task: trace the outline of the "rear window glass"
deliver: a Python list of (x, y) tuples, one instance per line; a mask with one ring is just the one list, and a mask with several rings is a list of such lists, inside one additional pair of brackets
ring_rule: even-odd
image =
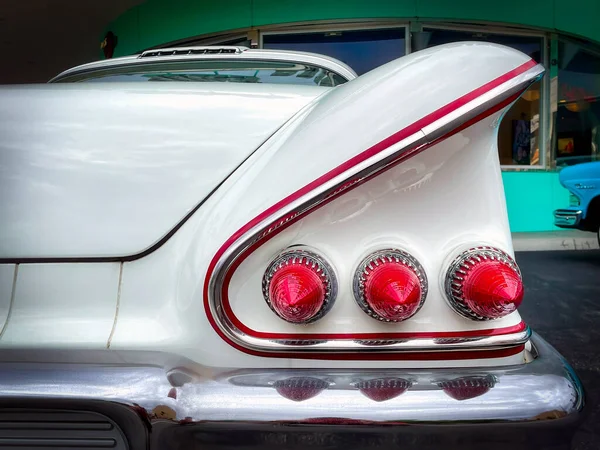
[(324, 68), (303, 63), (258, 61), (222, 61), (198, 61), (181, 63), (136, 64), (125, 67), (111, 68), (73, 75), (62, 79), (57, 82), (167, 82), (171, 81), (182, 82), (224, 82), (247, 83), (295, 84), (332, 87), (348, 81), (336, 73)]

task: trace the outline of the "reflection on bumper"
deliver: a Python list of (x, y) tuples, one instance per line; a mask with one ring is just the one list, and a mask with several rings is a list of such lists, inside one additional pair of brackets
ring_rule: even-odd
[(554, 211), (554, 224), (559, 227), (568, 228), (577, 228), (581, 220), (582, 212), (581, 210), (576, 210), (560, 209)]
[[(54, 407), (68, 401), (70, 408), (95, 410), (97, 403), (130, 409), (149, 431), (150, 448), (171, 449), (188, 448), (281, 448), (364, 447), (369, 445), (356, 437), (364, 431), (379, 445), (414, 444), (426, 449), (429, 441), (437, 445), (448, 442), (451, 434), (476, 426), (461, 443), (477, 438), (477, 443), (519, 438), (526, 449), (541, 436), (557, 439), (543, 427), (546, 423), (561, 436), (565, 435), (565, 429), (577, 425), (584, 404), (583, 389), (573, 370), (551, 346), (534, 334), (531, 342), (538, 357), (529, 363), (516, 366), (480, 369), (368, 370), (277, 369), (269, 370), (217, 371), (188, 366), (184, 369), (166, 370), (174, 361), (158, 365), (159, 358), (151, 354), (154, 364), (140, 364), (142, 357), (136, 353), (136, 363), (58, 365), (22, 363), (0, 364), (0, 414), (33, 402), (39, 407)], [(104, 413), (117, 423), (118, 418), (110, 415), (110, 406)], [(130, 420), (118, 424), (125, 429), (130, 426)], [(515, 434), (507, 433), (508, 428), (515, 426)], [(533, 432), (533, 441), (525, 437)]]

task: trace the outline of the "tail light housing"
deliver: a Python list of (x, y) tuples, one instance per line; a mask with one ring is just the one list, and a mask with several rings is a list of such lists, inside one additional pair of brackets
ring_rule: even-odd
[(450, 305), (458, 314), (471, 319), (481, 321), (501, 318), (515, 311), (521, 303), (523, 298), (523, 285), (520, 271), (516, 263), (509, 255), (502, 251), (491, 247), (476, 247), (468, 250), (460, 254), (452, 263), (447, 271), (445, 285), (445, 292)]
[(396, 249), (386, 249), (371, 254), (362, 261), (355, 272), (354, 281), (354, 295), (359, 306), (370, 316), (378, 320), (386, 322), (400, 322), (413, 316), (422, 306), (427, 294), (427, 279), (423, 268), (414, 257), (404, 251)]
[(313, 322), (321, 318), (330, 310), (336, 297), (337, 287), (335, 276), (331, 266), (320, 256), (313, 252), (303, 249), (294, 249), (283, 252), (272, 261), (265, 273), (263, 279), (263, 297), (273, 312), (288, 323), (305, 324)]
[[(495, 78), (473, 65), (473, 79), (458, 89), (444, 90), (443, 100), (434, 95), (416, 111), (388, 120), (385, 110), (379, 111), (371, 133), (361, 133), (363, 118), (358, 113), (373, 102), (367, 93), (382, 101), (405, 87), (389, 76), (390, 83), (348, 84), (287, 122), (252, 158), (262, 162), (235, 173), (214, 201), (221, 198), (244, 207), (228, 216), (207, 212), (221, 228), (212, 227), (223, 244), (217, 248), (204, 276), (204, 312), (218, 335), (237, 350), (260, 357), (353, 360), (403, 360), (469, 359), (487, 355), (479, 349), (490, 347), (489, 358), (517, 355), (530, 331), (514, 315), (486, 329), (453, 316), (443, 305), (444, 283), (429, 286), (431, 307), (421, 313), (424, 319), (398, 323), (416, 315), (422, 306), (428, 291), (426, 272), (410, 254), (393, 248), (400, 239), (420, 254), (432, 254), (427, 265), (428, 274), (440, 279), (439, 262), (447, 256), (447, 242), (464, 243), (463, 236), (503, 243), (506, 236), (502, 201), (492, 188), (500, 183), (497, 173), (495, 129), (502, 113), (544, 71), (532, 59)], [(424, 226), (433, 208), (449, 206), (465, 186), (482, 185), (469, 208), (475, 212), (456, 237), (454, 229)], [(316, 251), (308, 251), (301, 261), (296, 244), (326, 251), (339, 271), (340, 295), (335, 308), (331, 309), (337, 290), (334, 274)], [(457, 178), (455, 160), (458, 153), (480, 170), (467, 170)], [(462, 223), (464, 208), (449, 207), (444, 210), (452, 223)], [(331, 111), (336, 111), (358, 128), (330, 120)], [(434, 340), (468, 337), (444, 344), (443, 349)], [(414, 76), (406, 81), (415, 80), (420, 72), (407, 65), (405, 69)], [(508, 342), (512, 346), (501, 354), (498, 341)], [(388, 248), (380, 251), (364, 259), (367, 249)], [(495, 224), (479, 235), (480, 223)], [(357, 102), (345, 102), (345, 91), (351, 93)], [(322, 150), (335, 141), (334, 152)], [(450, 58), (444, 63), (453, 68), (454, 59)], [(307, 155), (317, 163), (307, 165)], [(482, 313), (473, 312), (474, 317), (484, 319)], [(334, 141), (346, 129), (343, 140)], [(368, 319), (354, 303), (374, 319)], [(297, 326), (321, 320), (307, 327)]]

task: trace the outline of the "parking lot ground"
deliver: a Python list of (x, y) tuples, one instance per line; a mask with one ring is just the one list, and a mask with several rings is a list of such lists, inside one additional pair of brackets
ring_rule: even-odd
[(572, 365), (583, 382), (586, 392), (588, 415), (585, 422), (575, 437), (572, 448), (576, 450), (600, 450), (600, 251), (595, 250), (587, 251), (550, 251), (518, 252), (515, 257), (522, 271), (525, 285), (525, 298), (520, 310), (524, 320), (558, 350)]

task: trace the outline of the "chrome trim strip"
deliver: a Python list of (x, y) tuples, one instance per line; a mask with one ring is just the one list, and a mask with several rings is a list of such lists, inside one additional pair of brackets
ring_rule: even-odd
[[(33, 399), (64, 399), (113, 402), (127, 406), (144, 420), (153, 434), (175, 427), (195, 430), (194, 425), (203, 426), (226, 421), (228, 428), (250, 423), (259, 425), (280, 426), (288, 423), (329, 425), (332, 433), (343, 429), (344, 424), (356, 425), (357, 421), (371, 426), (402, 423), (408, 427), (427, 425), (455, 425), (461, 422), (473, 424), (549, 422), (560, 427), (559, 418), (578, 417), (584, 406), (583, 388), (572, 367), (548, 344), (534, 333), (531, 342), (538, 356), (530, 362), (514, 366), (469, 368), (389, 369), (273, 369), (237, 370), (203, 367), (172, 355), (148, 352), (80, 351), (59, 355), (47, 350), (13, 352), (2, 350), (0, 357), (4, 362), (0, 363), (0, 401), (3, 406), (11, 399), (16, 403)], [(374, 392), (364, 392), (379, 386), (389, 390)], [(460, 392), (447, 391), (455, 386), (462, 388)], [(89, 363), (74, 363), (83, 359)]]
[(386, 169), (405, 153), (434, 142), (484, 112), (506, 100), (522, 92), (544, 74), (544, 67), (539, 64), (480, 96), (430, 125), (423, 128), (411, 136), (395, 144), (360, 163), (343, 173), (327, 181), (310, 192), (285, 206), (252, 228), (227, 248), (215, 266), (210, 279), (208, 288), (210, 313), (219, 328), (234, 343), (250, 350), (266, 352), (314, 352), (325, 353), (329, 352), (418, 351), (436, 351), (449, 349), (478, 350), (489, 348), (499, 348), (521, 344), (527, 340), (529, 331), (501, 336), (485, 336), (478, 338), (459, 339), (452, 347), (447, 344), (440, 346), (435, 339), (412, 339), (397, 341), (389, 345), (368, 345), (356, 340), (323, 340), (302, 345), (290, 345), (288, 341), (255, 338), (238, 329), (229, 319), (221, 306), (222, 301), (220, 289), (228, 272), (238, 256), (269, 233), (290, 220), (306, 213), (351, 186)]
[(279, 353), (356, 353), (427, 352), (437, 352), (498, 350), (512, 347), (523, 344), (528, 341), (531, 335), (531, 331), (528, 326), (525, 330), (514, 333), (499, 335), (450, 338), (424, 338), (420, 337), (399, 339), (389, 338), (384, 335), (378, 339), (317, 339), (303, 340), (296, 336), (293, 341), (280, 339), (268, 339), (256, 338), (237, 331), (235, 335), (228, 333), (231, 339), (242, 339), (245, 347), (251, 350)]
[(174, 47), (160, 48), (143, 51), (137, 58), (159, 57), (163, 56), (167, 57), (176, 56), (190, 56), (210, 54), (240, 54), (245, 51), (249, 50), (249, 48), (244, 46), (226, 46), (217, 45), (213, 46), (204, 46)]

